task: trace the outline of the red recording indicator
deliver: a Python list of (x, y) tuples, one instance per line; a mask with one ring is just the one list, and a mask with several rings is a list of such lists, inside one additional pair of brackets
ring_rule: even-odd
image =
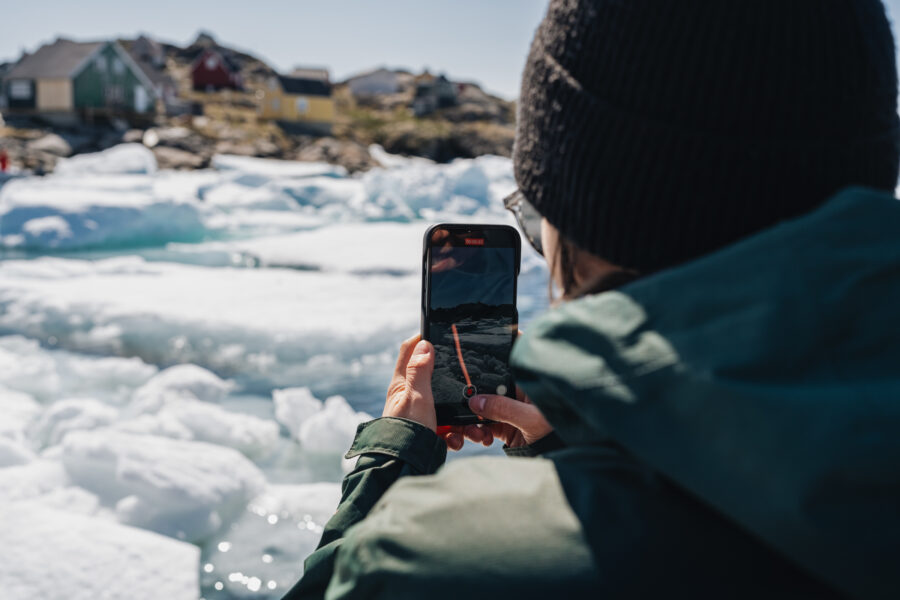
[(485, 238), (465, 238), (465, 245), (470, 246), (483, 246), (485, 242)]

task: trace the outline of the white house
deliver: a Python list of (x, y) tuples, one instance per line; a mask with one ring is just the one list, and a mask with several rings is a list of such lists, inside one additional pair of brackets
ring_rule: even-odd
[(367, 96), (398, 93), (402, 88), (401, 72), (391, 70), (384, 68), (380, 68), (375, 70), (367, 72), (351, 77), (346, 82), (351, 93), (355, 96)]

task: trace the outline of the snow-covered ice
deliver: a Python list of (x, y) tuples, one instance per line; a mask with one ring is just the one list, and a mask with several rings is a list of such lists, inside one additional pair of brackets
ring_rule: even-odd
[(3, 598), (10, 600), (27, 600), (65, 598), (69, 600), (96, 600), (100, 598), (139, 600), (196, 600), (199, 596), (198, 575), (199, 549), (190, 544), (102, 519), (78, 515), (66, 511), (19, 503), (3, 507), (4, 520), (0, 532), (0, 582)]
[[(418, 330), (422, 235), (435, 220), (513, 224), (500, 199), (515, 187), (509, 159), (489, 156), (442, 165), (371, 150), (383, 167), (350, 177), (341, 166), (216, 155), (209, 170), (186, 172), (158, 170), (152, 152), (140, 145), (122, 145), (104, 152), (64, 159), (53, 175), (0, 181), (0, 508), (16, 522), (0, 534), (0, 596), (15, 598), (279, 598), (294, 583), (339, 499), (341, 473), (352, 465), (342, 460), (359, 423), (379, 414), (399, 343)], [(525, 245), (519, 285), (519, 308), (523, 324), (546, 306), (546, 270), (541, 259)], [(114, 586), (127, 579), (127, 593)]]

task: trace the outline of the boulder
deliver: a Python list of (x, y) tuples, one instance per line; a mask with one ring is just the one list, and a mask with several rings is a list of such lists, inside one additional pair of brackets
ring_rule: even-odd
[(326, 162), (343, 166), (350, 172), (365, 171), (380, 164), (370, 155), (368, 148), (357, 142), (345, 140), (339, 140), (332, 138), (321, 138), (300, 148), (296, 155), (296, 160), (315, 162)]
[(26, 148), (29, 152), (38, 153), (46, 153), (58, 157), (67, 157), (71, 155), (73, 151), (72, 146), (64, 138), (57, 134), (53, 133), (49, 133), (37, 139), (28, 142)]
[(160, 169), (197, 169), (207, 167), (209, 159), (208, 156), (171, 147), (165, 146), (155, 146), (152, 150)]

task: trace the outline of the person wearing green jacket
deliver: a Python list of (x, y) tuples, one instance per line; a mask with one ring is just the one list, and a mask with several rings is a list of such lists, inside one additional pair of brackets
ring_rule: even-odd
[[(499, 422), (437, 436), (431, 385), (433, 347), (414, 338), (403, 344), (382, 417), (361, 425), (349, 453), (359, 461), (343, 483), (343, 498), (288, 599), (597, 598), (899, 598), (900, 588), (900, 204), (893, 196), (900, 161), (895, 48), (880, 0), (683, 0), (552, 0), (534, 39), (523, 76), (513, 163), (519, 190), (507, 200), (528, 240), (546, 257), (562, 300), (530, 326), (514, 345), (511, 362), (521, 393), (519, 400), (480, 395), (469, 402), (474, 412)], [(502, 439), (510, 458), (480, 457), (442, 463), (465, 439), (486, 444)]]

